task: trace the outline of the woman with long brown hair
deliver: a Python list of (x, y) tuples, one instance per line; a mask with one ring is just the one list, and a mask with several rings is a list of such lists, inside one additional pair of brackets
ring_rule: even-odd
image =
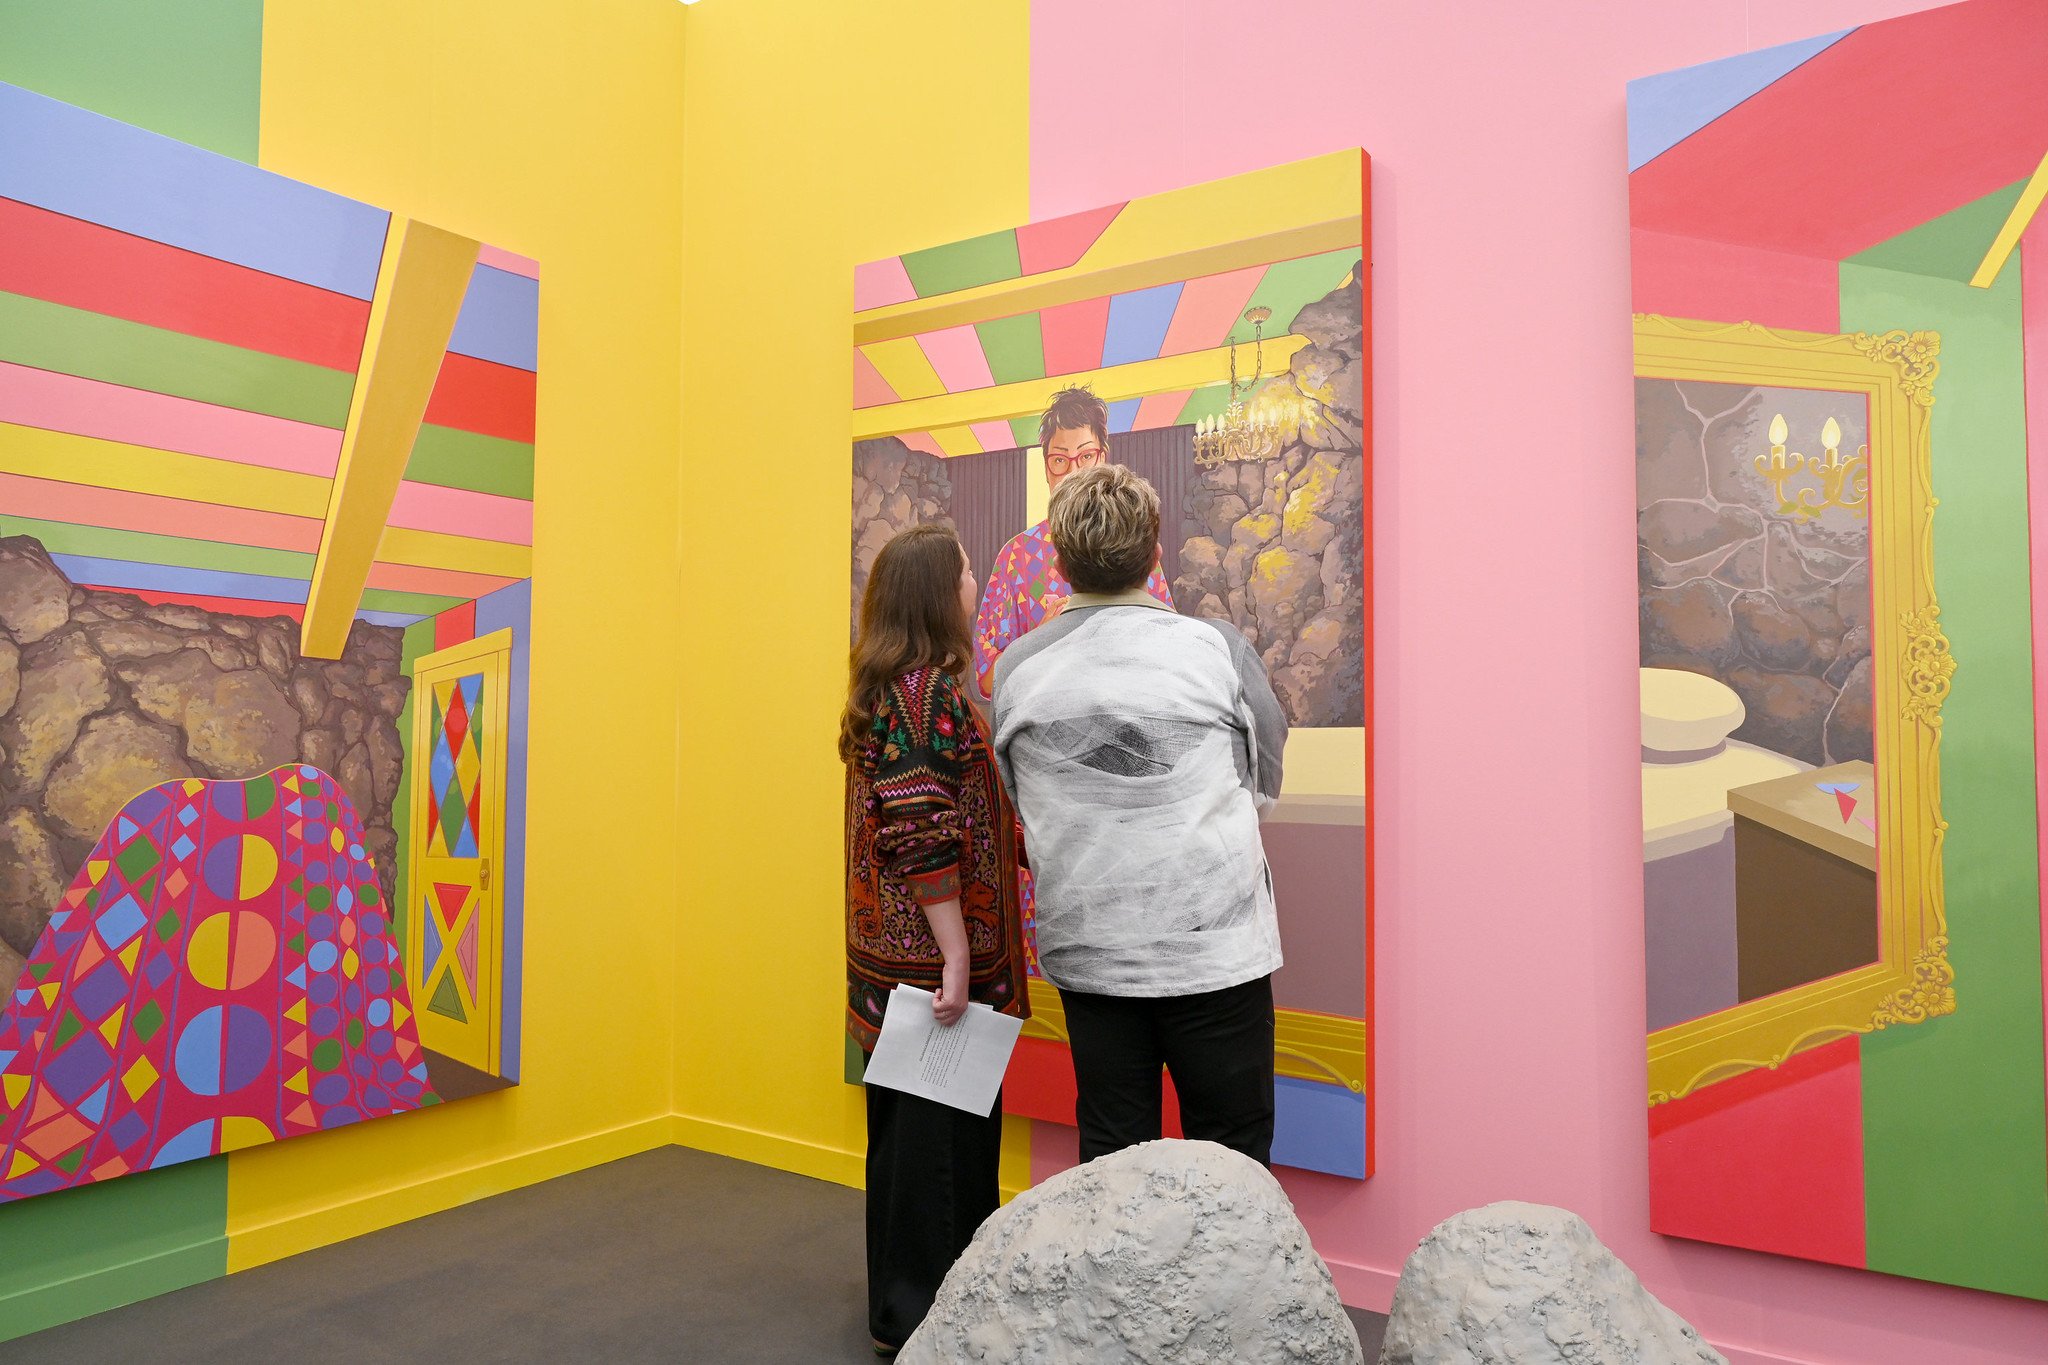
[[(930, 524), (900, 532), (878, 554), (865, 590), (838, 745), (846, 765), (848, 1033), (866, 1054), (874, 1048), (889, 994), (900, 983), (935, 992), (934, 1013), (942, 1025), (957, 1023), (972, 1000), (1018, 1016), (1027, 1014), (1015, 820), (1005, 800), (984, 727), (961, 679), (971, 661), (970, 630), (978, 599), (975, 577), (953, 530)], [(999, 1200), (1000, 1101), (986, 1118), (886, 1088), (868, 1086), (867, 1225), (870, 1330), (878, 1353), (893, 1354), (923, 1319), (947, 1270)]]

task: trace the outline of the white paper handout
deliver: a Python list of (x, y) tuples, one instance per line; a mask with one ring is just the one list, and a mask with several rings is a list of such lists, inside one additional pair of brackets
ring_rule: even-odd
[(942, 1027), (933, 1019), (933, 994), (899, 983), (888, 998), (883, 1025), (864, 1076), (865, 1082), (909, 1093), (979, 1115), (990, 1114), (1023, 1021), (979, 1003), (971, 1003), (962, 1019), (951, 1027)]

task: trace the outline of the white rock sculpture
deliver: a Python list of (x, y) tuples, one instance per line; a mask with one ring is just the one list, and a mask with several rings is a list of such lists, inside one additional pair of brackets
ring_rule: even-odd
[(1549, 1206), (1504, 1201), (1456, 1215), (1435, 1228), (1408, 1259), (1398, 1284), (1380, 1359), (1384, 1365), (1725, 1365), (1726, 1359), (1648, 1291), (1577, 1215)]
[(903, 1365), (957, 1365), (961, 1362), (1017, 1362), (1022, 1365), (1145, 1363), (1149, 1365), (1364, 1365), (1361, 1348), (1329, 1275), (1276, 1179), (1256, 1162), (1214, 1143), (1167, 1140), (1143, 1144), (1058, 1174), (990, 1216), (944, 1281), (932, 1311), (898, 1356)]

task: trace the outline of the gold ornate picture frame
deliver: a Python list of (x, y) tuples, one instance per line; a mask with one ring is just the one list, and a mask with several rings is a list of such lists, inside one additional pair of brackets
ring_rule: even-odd
[(1849, 1035), (1918, 1022), (1955, 1011), (1954, 973), (1947, 959), (1939, 779), (1941, 711), (1955, 666), (1940, 626), (1933, 573), (1931, 416), (1940, 340), (1934, 332), (1821, 334), (1639, 314), (1634, 317), (1636, 377), (1824, 390), (1865, 395), (1869, 415), (1875, 766), (1878, 807), (1879, 960), (1871, 964), (1651, 1032), (1648, 1037), (1648, 1103), (1654, 1106), (1743, 1071), (1774, 1066), (1800, 1051)]

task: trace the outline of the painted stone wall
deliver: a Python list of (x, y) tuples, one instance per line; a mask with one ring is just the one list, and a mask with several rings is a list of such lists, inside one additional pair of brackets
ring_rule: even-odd
[(12, 987), (56, 903), (112, 815), (132, 796), (156, 783), (185, 777), (246, 778), (292, 762), (311, 763), (336, 777), (355, 805), (388, 905), (397, 844), (391, 810), (403, 776), (403, 750), (397, 722), (411, 683), (400, 674), (400, 630), (355, 623), (340, 661), (306, 660), (298, 652), (298, 626), (288, 619), (242, 617), (75, 587), (32, 537), (0, 538), (0, 995)]
[(1363, 295), (1354, 270), (1353, 282), (1301, 310), (1292, 328), (1311, 343), (1295, 353), (1289, 373), (1267, 384), (1260, 401), (1290, 404), (1300, 421), (1275, 460), (1196, 466), (1186, 498), (1180, 570), (1172, 586), (1177, 606), (1185, 613), (1233, 622), (1258, 649), (1292, 724), (1307, 726), (1363, 725), (1364, 592)]
[[(1636, 381), (1641, 663), (1708, 674), (1730, 685), (1742, 699), (1747, 715), (1734, 737), (1815, 765), (1872, 757), (1871, 591), (1868, 522), (1842, 507), (1805, 519), (1780, 513), (1778, 497), (1754, 461), (1770, 451), (1769, 427), (1774, 415), (1786, 416), (1790, 452), (1820, 455), (1819, 433), (1830, 416), (1842, 425), (1842, 454), (1851, 457), (1867, 440), (1867, 416), (1860, 395), (1640, 378)], [(1788, 481), (1787, 491), (1818, 489), (1811, 475)]]
[(911, 526), (949, 516), (953, 489), (942, 459), (912, 449), (897, 437), (857, 442), (853, 448), (852, 525), (853, 530), (851, 620), (857, 623), (861, 599), (875, 558), (892, 537)]

